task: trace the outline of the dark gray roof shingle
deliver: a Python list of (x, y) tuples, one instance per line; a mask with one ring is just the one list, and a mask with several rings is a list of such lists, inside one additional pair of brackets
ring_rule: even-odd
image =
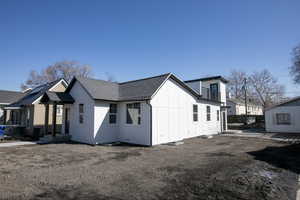
[(170, 75), (171, 74), (164, 74), (159, 76), (143, 79), (133, 81), (125, 82), (119, 84), (119, 100), (137, 100), (150, 99), (152, 96), (161, 85)]
[(69, 86), (65, 92), (69, 92), (77, 80), (81, 84), (86, 91), (93, 99), (113, 101), (125, 101), (146, 100), (150, 99), (160, 87), (167, 79), (171, 78), (181, 85), (184, 88), (197, 98), (202, 99), (199, 94), (188, 86), (182, 81), (172, 74), (170, 73), (161, 75), (147, 78), (131, 81), (119, 83), (93, 79), (87, 78), (79, 78), (77, 77), (72, 80)]
[[(58, 79), (58, 80), (48, 83), (39, 86), (35, 88), (30, 92), (22, 98), (16, 102), (11, 104), (8, 106), (6, 107), (18, 107), (26, 105), (30, 105), (31, 104), (40, 97), (47, 91), (63, 79)], [(36, 89), (39, 88), (38, 90)]]
[(111, 82), (106, 81), (87, 78), (77, 77), (73, 79), (68, 88), (67, 92), (71, 90), (76, 80), (80, 83), (89, 95), (94, 99), (103, 100), (116, 101), (137, 100), (141, 100), (150, 99), (151, 97), (159, 87), (171, 74), (163, 74), (163, 75), (142, 79), (131, 81), (121, 83)]
[(25, 95), (25, 93), (13, 91), (0, 90), (0, 104), (9, 104), (17, 101)]

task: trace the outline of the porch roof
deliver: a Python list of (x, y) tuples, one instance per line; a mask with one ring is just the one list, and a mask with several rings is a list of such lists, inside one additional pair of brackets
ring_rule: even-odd
[(69, 93), (61, 92), (53, 92), (47, 91), (42, 97), (40, 101), (40, 102), (46, 104), (44, 103), (49, 103), (66, 104), (72, 104), (74, 103), (74, 99), (73, 98)]

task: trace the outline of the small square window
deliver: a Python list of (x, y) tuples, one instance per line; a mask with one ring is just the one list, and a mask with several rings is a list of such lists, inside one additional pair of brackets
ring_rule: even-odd
[(277, 113), (276, 116), (277, 125), (290, 125), (291, 123), (291, 118), (290, 113)]

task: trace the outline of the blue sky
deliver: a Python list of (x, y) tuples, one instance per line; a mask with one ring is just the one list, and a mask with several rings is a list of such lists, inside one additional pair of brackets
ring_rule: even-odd
[(57, 61), (64, 60), (74, 60), (93, 66), (95, 78), (106, 79), (106, 73), (110, 73), (119, 81), (125, 81), (170, 72), (185, 80), (210, 75), (228, 75), (231, 69), (242, 69), (248, 72), (268, 68), (287, 88), (287, 95), (294, 96), (300, 91), (300, 87), (293, 85), (287, 69), (291, 64), (291, 49), (300, 42), (300, 1), (282, 0), (206, 0), (106, 0), (69, 1), (43, 0), (0, 0), (0, 66), (1, 70), (0, 89), (18, 90), (21, 83), (26, 80), (30, 70), (34, 69), (39, 70)]

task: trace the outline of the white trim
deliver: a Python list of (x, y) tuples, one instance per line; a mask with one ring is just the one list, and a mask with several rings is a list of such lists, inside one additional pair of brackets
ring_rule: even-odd
[(170, 78), (172, 74), (170, 73), (166, 79), (164, 81), (156, 90), (152, 95), (150, 98), (150, 99), (154, 99), (153, 98), (165, 83), (168, 79), (169, 81), (169, 77)]
[(21, 109), (21, 107), (4, 107), (4, 110), (16, 110)]
[(40, 102), (40, 98), (41, 99), (43, 95), (41, 95), (41, 96), (37, 98), (33, 103), (32, 101), (32, 104), (36, 104), (39, 100)]
[(65, 84), (65, 88), (69, 87), (68, 86), (68, 83), (63, 79), (61, 80), (49, 89), (48, 91), (52, 91), (54, 88), (62, 82)]
[[(56, 87), (56, 86), (62, 82), (66, 85), (66, 88), (68, 86), (67, 82), (63, 79), (61, 80), (49, 89), (47, 90), (50, 91)], [(36, 104), (39, 100), (40, 102), (40, 100), (43, 96), (42, 94), (41, 96), (37, 98), (33, 103), (32, 101), (32, 104)]]

